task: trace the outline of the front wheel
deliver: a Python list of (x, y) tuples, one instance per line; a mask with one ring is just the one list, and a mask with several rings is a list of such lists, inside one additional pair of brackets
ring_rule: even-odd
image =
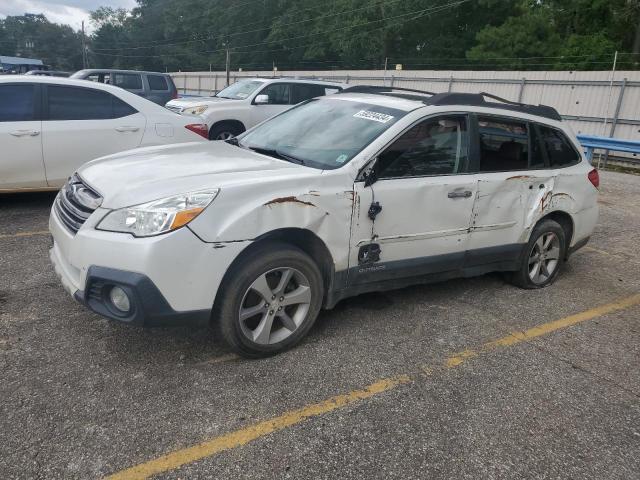
[(564, 230), (556, 221), (549, 219), (543, 221), (535, 227), (532, 233), (521, 262), (520, 270), (513, 273), (512, 282), (519, 287), (529, 289), (542, 288), (552, 284), (556, 279), (563, 264), (566, 252), (566, 239)]
[(221, 290), (219, 304), (214, 312), (214, 326), (220, 336), (234, 351), (243, 356), (252, 358), (272, 355), (292, 347), (304, 337), (314, 323), (320, 309), (323, 296), (323, 283), (321, 273), (313, 260), (299, 249), (283, 244), (266, 244), (241, 259), (232, 269)]

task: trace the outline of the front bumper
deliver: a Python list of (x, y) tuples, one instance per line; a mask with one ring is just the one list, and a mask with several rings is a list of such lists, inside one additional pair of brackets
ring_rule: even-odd
[[(128, 234), (98, 231), (94, 227), (107, 211), (97, 209), (75, 235), (67, 230), (52, 209), (49, 225), (54, 242), (50, 252), (50, 258), (57, 274), (66, 290), (76, 299), (92, 310), (104, 316), (127, 324), (145, 326), (188, 325), (200, 325), (208, 323), (215, 297), (224, 275), (234, 259), (250, 242), (236, 242), (217, 244), (202, 242), (189, 228), (182, 228), (167, 234), (145, 238), (135, 238)], [(126, 316), (114, 309), (108, 298), (108, 291), (114, 286), (119, 286), (130, 296), (131, 310)]]
[[(74, 298), (95, 312), (105, 317), (132, 325), (149, 327), (164, 326), (187, 326), (196, 327), (208, 325), (212, 309), (178, 312), (173, 310), (155, 284), (146, 276), (142, 274), (103, 267), (90, 266), (86, 281), (86, 287), (84, 291), (78, 290), (74, 293)], [(116, 286), (124, 290), (130, 302), (130, 308), (128, 312), (124, 313), (115, 308), (109, 299), (109, 291)]]

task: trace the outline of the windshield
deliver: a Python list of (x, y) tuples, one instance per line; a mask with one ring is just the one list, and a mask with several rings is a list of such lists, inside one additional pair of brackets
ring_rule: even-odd
[(254, 80), (241, 80), (227, 87), (216, 94), (216, 97), (240, 100), (246, 98), (250, 95), (259, 87), (265, 83), (260, 81)]
[(344, 100), (322, 98), (303, 103), (267, 121), (241, 137), (239, 146), (300, 163), (312, 167), (322, 169), (336, 169), (348, 162), (371, 142), (408, 112), (371, 104)]

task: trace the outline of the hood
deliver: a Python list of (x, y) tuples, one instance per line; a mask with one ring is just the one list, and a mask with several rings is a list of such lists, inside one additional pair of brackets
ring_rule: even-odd
[(180, 107), (187, 107), (197, 105), (209, 105), (218, 103), (232, 101), (228, 99), (216, 97), (185, 97), (187, 98), (182, 98), (170, 100), (165, 106)]
[(112, 209), (130, 206), (174, 195), (210, 188), (228, 188), (237, 184), (258, 184), (295, 176), (305, 177), (322, 174), (319, 170), (276, 159), (219, 141), (204, 143), (192, 143), (135, 149), (95, 160), (84, 165), (78, 171), (79, 176), (103, 197), (102, 207)]

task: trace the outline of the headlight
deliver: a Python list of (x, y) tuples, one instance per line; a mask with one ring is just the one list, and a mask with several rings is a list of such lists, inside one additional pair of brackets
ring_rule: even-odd
[(196, 106), (188, 107), (184, 109), (182, 113), (184, 114), (195, 115), (199, 115), (203, 113), (207, 110), (209, 106), (207, 105), (198, 105)]
[(129, 233), (137, 237), (143, 237), (152, 236), (171, 231), (186, 225), (200, 214), (217, 196), (219, 189), (211, 189), (206, 191), (202, 191), (178, 195), (134, 206), (111, 211), (99, 222), (96, 229), (101, 230), (125, 233)]

